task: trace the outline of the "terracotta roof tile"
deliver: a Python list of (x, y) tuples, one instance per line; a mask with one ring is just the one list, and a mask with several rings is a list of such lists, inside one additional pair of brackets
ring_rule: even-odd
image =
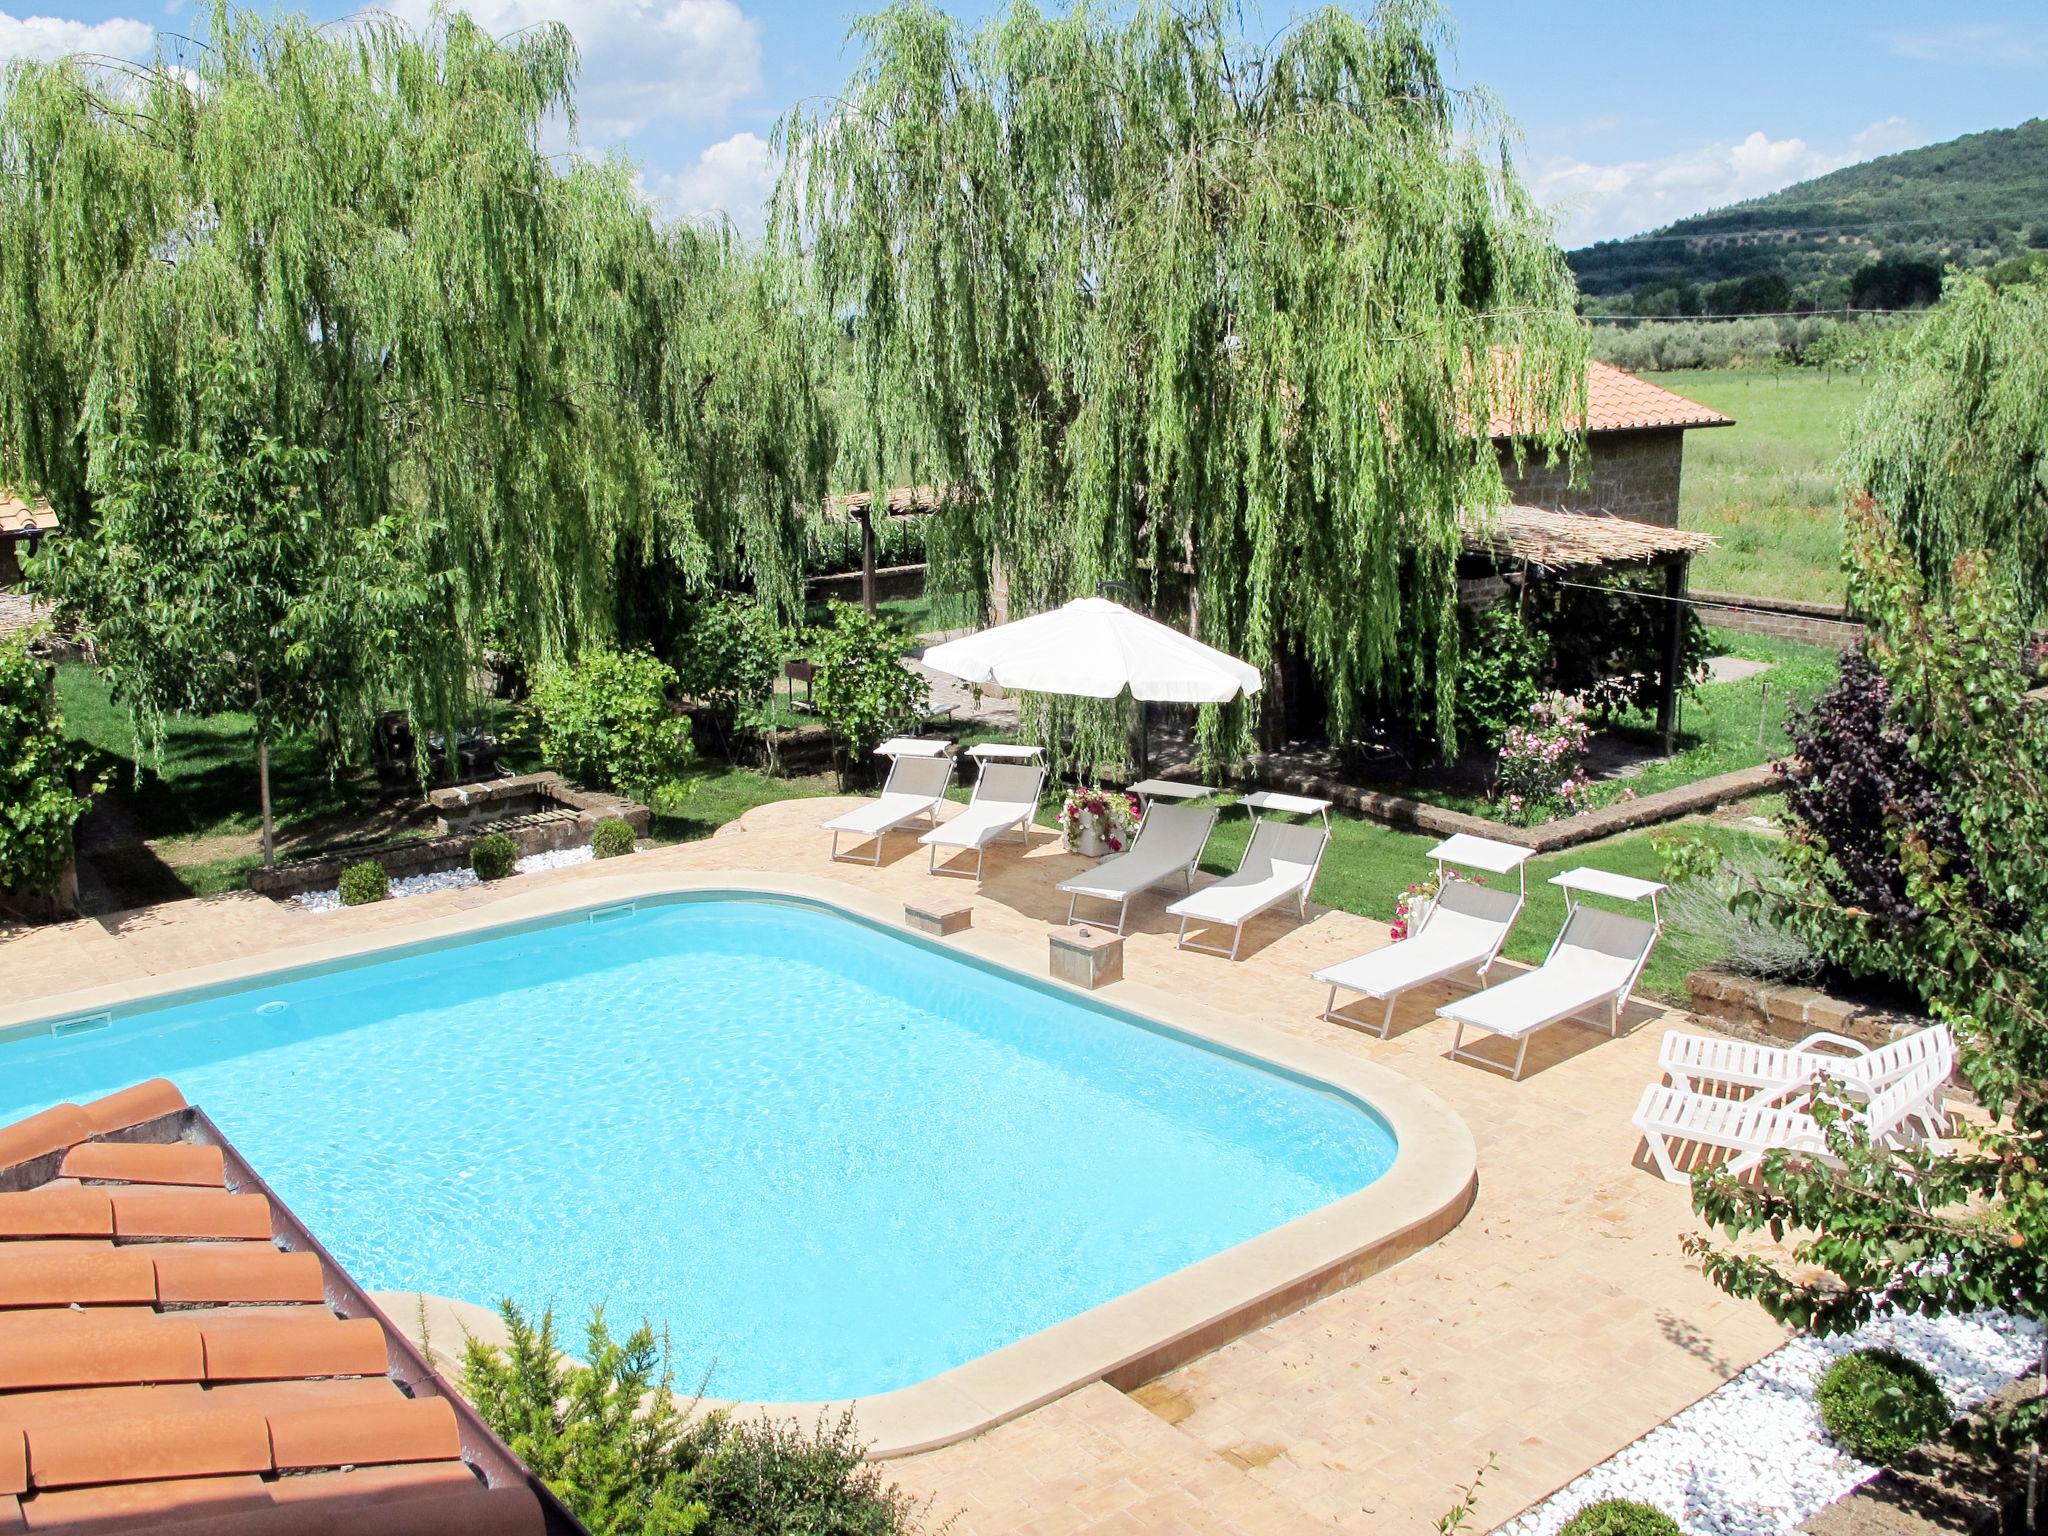
[(269, 1414), (271, 1454), (278, 1471), (301, 1471), (344, 1466), (456, 1459), (460, 1452), (459, 1430), (452, 1410), (444, 1398), (412, 1400), (398, 1398), (384, 1404), (302, 1408)]
[(90, 1142), (71, 1147), (60, 1165), (59, 1176), (84, 1181), (114, 1181), (150, 1185), (195, 1186), (218, 1188), (225, 1187), (224, 1162), (219, 1147), (174, 1143), (166, 1144)]
[(16, 1256), (0, 1266), (0, 1308), (94, 1306), (116, 1303), (154, 1303), (157, 1298), (156, 1270), (146, 1252), (110, 1248), (98, 1252)]
[(267, 1239), (273, 1234), (269, 1204), (261, 1195), (123, 1187), (112, 1195), (114, 1235), (121, 1240), (164, 1238), (179, 1239)]
[(280, 1380), (295, 1377), (383, 1375), (388, 1369), (388, 1354), (382, 1328), (372, 1319), (341, 1320), (324, 1311), (311, 1311), (304, 1317), (226, 1312), (201, 1314), (205, 1341), (205, 1380), (214, 1381)]
[(26, 1529), (31, 1532), (88, 1530), (95, 1536), (123, 1529), (154, 1532), (179, 1529), (185, 1522), (177, 1517), (218, 1516), (234, 1512), (260, 1512), (272, 1507), (262, 1479), (255, 1474), (107, 1485), (35, 1494), (21, 1504)]
[(477, 1476), (464, 1462), (444, 1460), (393, 1464), (365, 1468), (359, 1473), (318, 1472), (279, 1480), (272, 1488), (272, 1502), (281, 1505), (327, 1500), (345, 1487), (357, 1494), (395, 1501), (414, 1497), (476, 1488)]
[(123, 1130), (186, 1108), (187, 1104), (181, 1092), (167, 1080), (158, 1077), (105, 1096), (81, 1106), (95, 1134), (104, 1135)]
[(17, 1394), (7, 1399), (0, 1412), (18, 1421), (24, 1431), (114, 1419), (145, 1418), (192, 1411), (206, 1406), (215, 1395), (199, 1382), (163, 1385), (99, 1387), (48, 1390)]
[[(1603, 432), (1733, 425), (1731, 418), (1598, 359), (1588, 361), (1586, 414), (1583, 423), (1570, 423), (1589, 432)], [(1489, 422), (1489, 434), (1496, 439), (1534, 432), (1539, 424), (1511, 410), (1497, 415)]]
[(0, 1130), (0, 1536), (15, 1530), (225, 1536), (575, 1536), (581, 1529), (462, 1403), (445, 1394), (426, 1360), (393, 1328), (172, 1084), (158, 1080), (81, 1106), (67, 1105)]
[(269, 1302), (316, 1303), (325, 1301), (325, 1288), (318, 1259), (309, 1252), (286, 1253), (258, 1244), (214, 1244), (189, 1247), (155, 1245), (134, 1251), (154, 1259), (155, 1300), (164, 1305), (219, 1304)]
[(28, 1491), (28, 1482), (25, 1432), (18, 1424), (0, 1422), (0, 1495), (20, 1495)]
[(370, 1376), (211, 1384), (203, 1390), (210, 1399), (226, 1402), (252, 1401), (259, 1404), (263, 1411), (291, 1411), (301, 1408), (338, 1407), (410, 1400), (389, 1376)]
[(39, 1495), (46, 1490), (102, 1484), (268, 1472), (272, 1467), (268, 1424), (262, 1415), (243, 1409), (202, 1407), (188, 1411), (129, 1418), (104, 1418), (34, 1429), (28, 1433), (29, 1476)]
[(74, 1145), (92, 1135), (92, 1124), (84, 1110), (74, 1104), (61, 1104), (0, 1130), (0, 1167), (12, 1166)]
[(0, 1313), (0, 1393), (38, 1388), (199, 1381), (205, 1379), (205, 1351), (198, 1325), (182, 1319), (159, 1317), (108, 1317), (97, 1312), (35, 1312)]
[(53, 532), (59, 525), (57, 516), (47, 502), (38, 499), (30, 503), (14, 492), (0, 491), (0, 536)]
[(42, 1188), (19, 1192), (0, 1192), (0, 1239), (18, 1237), (111, 1237), (113, 1233), (112, 1202), (105, 1190), (74, 1188)]

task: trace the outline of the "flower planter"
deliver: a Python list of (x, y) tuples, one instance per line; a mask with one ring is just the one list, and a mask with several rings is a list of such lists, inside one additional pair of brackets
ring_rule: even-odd
[(1103, 856), (1108, 849), (1092, 825), (1081, 829), (1075, 842), (1075, 851), (1085, 858), (1097, 859)]

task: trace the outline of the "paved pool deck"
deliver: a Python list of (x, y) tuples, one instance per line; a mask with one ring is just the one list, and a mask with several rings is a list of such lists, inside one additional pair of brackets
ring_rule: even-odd
[[(1131, 984), (1183, 994), (1315, 1044), (1359, 1053), (1437, 1093), (1467, 1122), (1478, 1144), (1478, 1200), (1455, 1230), (1405, 1262), (1258, 1328), (1127, 1393), (1097, 1382), (957, 1445), (888, 1463), (888, 1472), (962, 1535), (1427, 1531), (1492, 1455), (1469, 1530), (1487, 1530), (1604, 1458), (1774, 1347), (1783, 1335), (1755, 1306), (1723, 1297), (1682, 1258), (1680, 1239), (1696, 1226), (1685, 1195), (1642, 1166), (1628, 1114), (1655, 1070), (1658, 1039), (1686, 1016), (1636, 1003), (1621, 1038), (1567, 1024), (1537, 1035), (1522, 1083), (1447, 1058), (1452, 1026), (1433, 1017), (1440, 990), (1404, 999), (1388, 1042), (1317, 1018), (1324, 996), (1311, 970), (1387, 940), (1383, 924), (1312, 906), (1308, 923), (1273, 914), (1250, 927), (1241, 961), (1176, 950), (1163, 896), (1135, 902), (1124, 971)], [(134, 980), (355, 935), (395, 933), (424, 919), (486, 907), (547, 882), (566, 884), (621, 872), (617, 864), (587, 866), (331, 914), (296, 913), (253, 895), (219, 897), (0, 935), (0, 997), (10, 1004)], [(982, 883), (934, 880), (912, 836), (892, 837), (880, 867), (831, 862), (818, 824), (851, 802), (804, 800), (760, 807), (707, 841), (635, 854), (634, 871), (758, 872), (828, 878), (886, 900), (941, 890), (973, 900), (975, 930), (1020, 968), (1044, 968), (1047, 926), (1066, 918), (1055, 884), (1083, 865), (1041, 828), (1031, 850), (999, 844)]]

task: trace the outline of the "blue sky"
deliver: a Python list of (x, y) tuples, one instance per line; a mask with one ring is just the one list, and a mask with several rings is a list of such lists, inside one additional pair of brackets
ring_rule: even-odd
[[(1453, 8), (1459, 38), (1450, 73), (1460, 83), (1490, 86), (1524, 130), (1523, 168), (1560, 215), (1567, 245), (1631, 233), (1879, 154), (2019, 121), (2048, 110), (2048, 5), (1782, 1), (1775, 4), (1594, 0), (1565, 7), (1534, 0), (1467, 0)], [(584, 49), (583, 140), (591, 147), (621, 147), (644, 167), (644, 186), (668, 211), (695, 216), (724, 211), (751, 228), (773, 172), (767, 144), (775, 119), (795, 100), (833, 92), (848, 68), (844, 32), (869, 0), (471, 0), (470, 11), (498, 31), (550, 17), (568, 23)], [(25, 7), (0, 10), (0, 56), (82, 49), (145, 56), (155, 29), (190, 26), (194, 0), (93, 0)], [(1269, 29), (1294, 13), (1285, 0), (1263, 0), (1260, 27)], [(304, 8), (327, 19), (361, 9), (329, 0), (307, 0)], [(422, 19), (431, 0), (387, 0), (389, 10)], [(993, 8), (986, 0), (960, 0), (955, 12), (973, 18)]]

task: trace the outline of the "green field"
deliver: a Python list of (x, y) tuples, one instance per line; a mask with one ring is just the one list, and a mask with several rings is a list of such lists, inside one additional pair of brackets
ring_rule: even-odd
[(1835, 603), (1843, 595), (1841, 491), (1832, 466), (1843, 447), (1846, 424), (1871, 387), (1869, 375), (1827, 371), (1701, 370), (1649, 375), (1656, 383), (1735, 418), (1736, 426), (1687, 433), (1680, 525), (1716, 535), (1721, 544), (1692, 563), (1692, 584), (1707, 590)]

